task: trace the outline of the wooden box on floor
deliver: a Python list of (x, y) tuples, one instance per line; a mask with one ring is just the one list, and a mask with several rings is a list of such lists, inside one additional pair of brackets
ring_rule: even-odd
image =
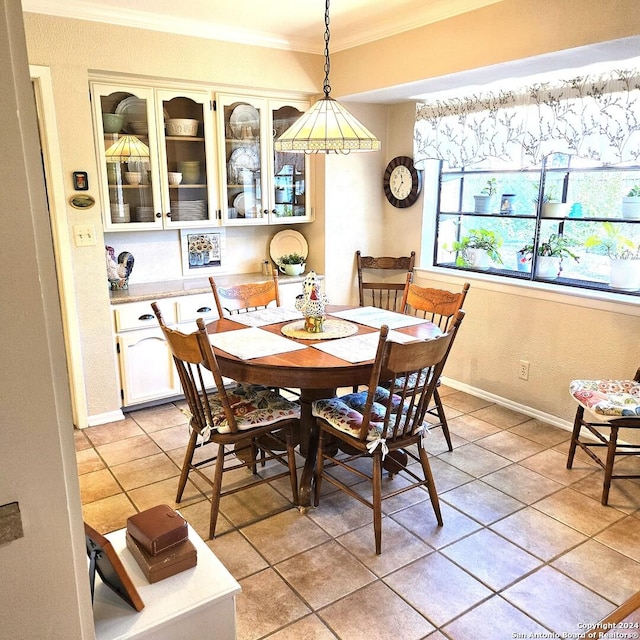
[(126, 545), (147, 579), (150, 583), (154, 583), (191, 568), (197, 564), (197, 554), (196, 549), (192, 542), (187, 539), (156, 555), (151, 554), (127, 532), (126, 537)]

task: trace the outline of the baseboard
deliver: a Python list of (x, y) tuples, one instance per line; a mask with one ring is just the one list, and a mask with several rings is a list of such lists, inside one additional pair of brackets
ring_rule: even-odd
[[(556, 416), (543, 412), (528, 406), (517, 403), (505, 398), (448, 378), (442, 376), (441, 380), (444, 385), (480, 398), (488, 400), (496, 404), (539, 420), (571, 432), (573, 427), (573, 423), (566, 420), (561, 419)], [(445, 396), (442, 400), (446, 403)]]
[(124, 413), (120, 410), (94, 415), (88, 417), (88, 427), (96, 426), (108, 423), (113, 422), (121, 421), (125, 419)]

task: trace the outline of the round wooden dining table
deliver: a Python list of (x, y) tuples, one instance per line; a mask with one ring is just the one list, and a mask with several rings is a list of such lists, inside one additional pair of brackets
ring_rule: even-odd
[[(316, 461), (318, 434), (316, 423), (311, 412), (311, 405), (314, 400), (335, 396), (337, 388), (368, 384), (374, 360), (352, 363), (315, 348), (304, 349), (244, 360), (238, 358), (214, 346), (214, 351), (222, 375), (236, 381), (273, 387), (300, 389), (301, 410), (300, 429), (300, 453), (305, 456), (305, 464), (301, 475), (299, 496), (301, 508), (305, 508), (311, 505), (311, 491)], [(396, 329), (399, 333), (405, 333), (419, 339), (432, 338), (442, 333), (435, 323), (426, 322)], [(245, 324), (235, 322), (230, 316), (213, 321), (206, 326), (210, 334), (247, 328)], [(259, 327), (282, 337), (282, 328), (291, 321)], [(357, 327), (357, 334), (378, 333), (379, 329), (349, 321)], [(326, 312), (328, 318), (335, 312), (353, 308), (348, 306), (327, 305)], [(313, 338), (309, 339), (287, 338), (308, 346), (325, 340)]]

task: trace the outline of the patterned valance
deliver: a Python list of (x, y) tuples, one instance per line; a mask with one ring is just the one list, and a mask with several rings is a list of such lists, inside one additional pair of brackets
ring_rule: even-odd
[(480, 166), (519, 168), (539, 166), (544, 156), (558, 152), (581, 156), (605, 164), (635, 163), (640, 161), (640, 75), (637, 67), (591, 75), (576, 76), (567, 80), (542, 82), (515, 90), (482, 91), (463, 98), (452, 98), (417, 104), (414, 132), (414, 162), (419, 169), (425, 159), (442, 159), (451, 167)]

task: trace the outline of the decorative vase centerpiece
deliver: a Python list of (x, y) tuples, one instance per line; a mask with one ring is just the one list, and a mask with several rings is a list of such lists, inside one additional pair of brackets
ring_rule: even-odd
[(322, 293), (319, 279), (314, 271), (310, 271), (305, 278), (303, 284), (303, 293), (298, 295), (295, 302), (295, 308), (303, 314), (305, 318), (304, 328), (307, 332), (314, 333), (321, 333), (324, 329), (325, 311), (325, 307), (328, 302), (326, 295)]

